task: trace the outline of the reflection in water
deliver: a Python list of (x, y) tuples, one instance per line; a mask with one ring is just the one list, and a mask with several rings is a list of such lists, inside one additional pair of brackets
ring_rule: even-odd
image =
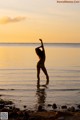
[(37, 84), (36, 97), (37, 95), (37, 106), (43, 106), (44, 108), (45, 104), (47, 95), (46, 92), (47, 87), (48, 86), (44, 85)]
[(44, 106), (45, 105), (46, 97), (46, 93), (45, 88), (38, 88), (36, 93), (37, 97), (37, 101), (38, 107), (39, 105)]

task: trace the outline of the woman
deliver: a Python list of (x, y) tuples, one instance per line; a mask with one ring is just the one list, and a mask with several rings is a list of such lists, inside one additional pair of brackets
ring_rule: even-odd
[[(38, 84), (39, 86), (40, 80), (40, 69), (42, 69), (42, 70), (46, 76), (47, 81), (46, 82), (46, 86), (49, 82), (49, 77), (46, 69), (44, 64), (45, 62), (45, 57), (46, 59), (45, 52), (45, 51), (42, 39), (38, 39), (41, 41), (41, 46), (36, 48), (35, 50), (39, 58), (39, 60), (37, 64), (37, 74)], [(42, 49), (43, 50), (40, 49), (41, 47)]]

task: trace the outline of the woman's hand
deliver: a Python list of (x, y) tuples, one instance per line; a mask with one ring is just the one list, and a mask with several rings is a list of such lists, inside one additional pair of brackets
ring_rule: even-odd
[(41, 46), (43, 49), (43, 43), (42, 39), (38, 39), (41, 41)]
[(38, 39), (41, 41), (42, 43), (42, 39)]

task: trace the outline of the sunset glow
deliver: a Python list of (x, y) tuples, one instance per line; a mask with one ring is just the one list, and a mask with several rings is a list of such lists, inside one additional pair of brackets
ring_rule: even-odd
[(45, 1), (39, 0), (3, 0), (1, 1), (0, 2), (0, 42), (37, 42), (39, 38), (45, 39), (44, 40), (44, 42), (71, 42), (79, 42), (80, 44), (80, 32), (79, 34), (80, 28), (80, 3), (59, 3), (58, 4), (56, 0), (43, 0)]

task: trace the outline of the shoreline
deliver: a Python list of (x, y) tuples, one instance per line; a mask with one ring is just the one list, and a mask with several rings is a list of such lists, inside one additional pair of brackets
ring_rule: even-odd
[(8, 112), (8, 120), (80, 120), (80, 105), (77, 105), (77, 109), (76, 110), (74, 106), (68, 107), (66, 105), (62, 106), (61, 107), (58, 111), (56, 103), (52, 104), (54, 105), (48, 104), (48, 107), (52, 107), (54, 109), (52, 110), (48, 110), (44, 109), (44, 107), (40, 105), (38, 107), (36, 111), (32, 110), (28, 110), (25, 104), (24, 106), (24, 110), (20, 110), (20, 109), (15, 107), (15, 104), (11, 101), (7, 101), (0, 98), (0, 112)]

